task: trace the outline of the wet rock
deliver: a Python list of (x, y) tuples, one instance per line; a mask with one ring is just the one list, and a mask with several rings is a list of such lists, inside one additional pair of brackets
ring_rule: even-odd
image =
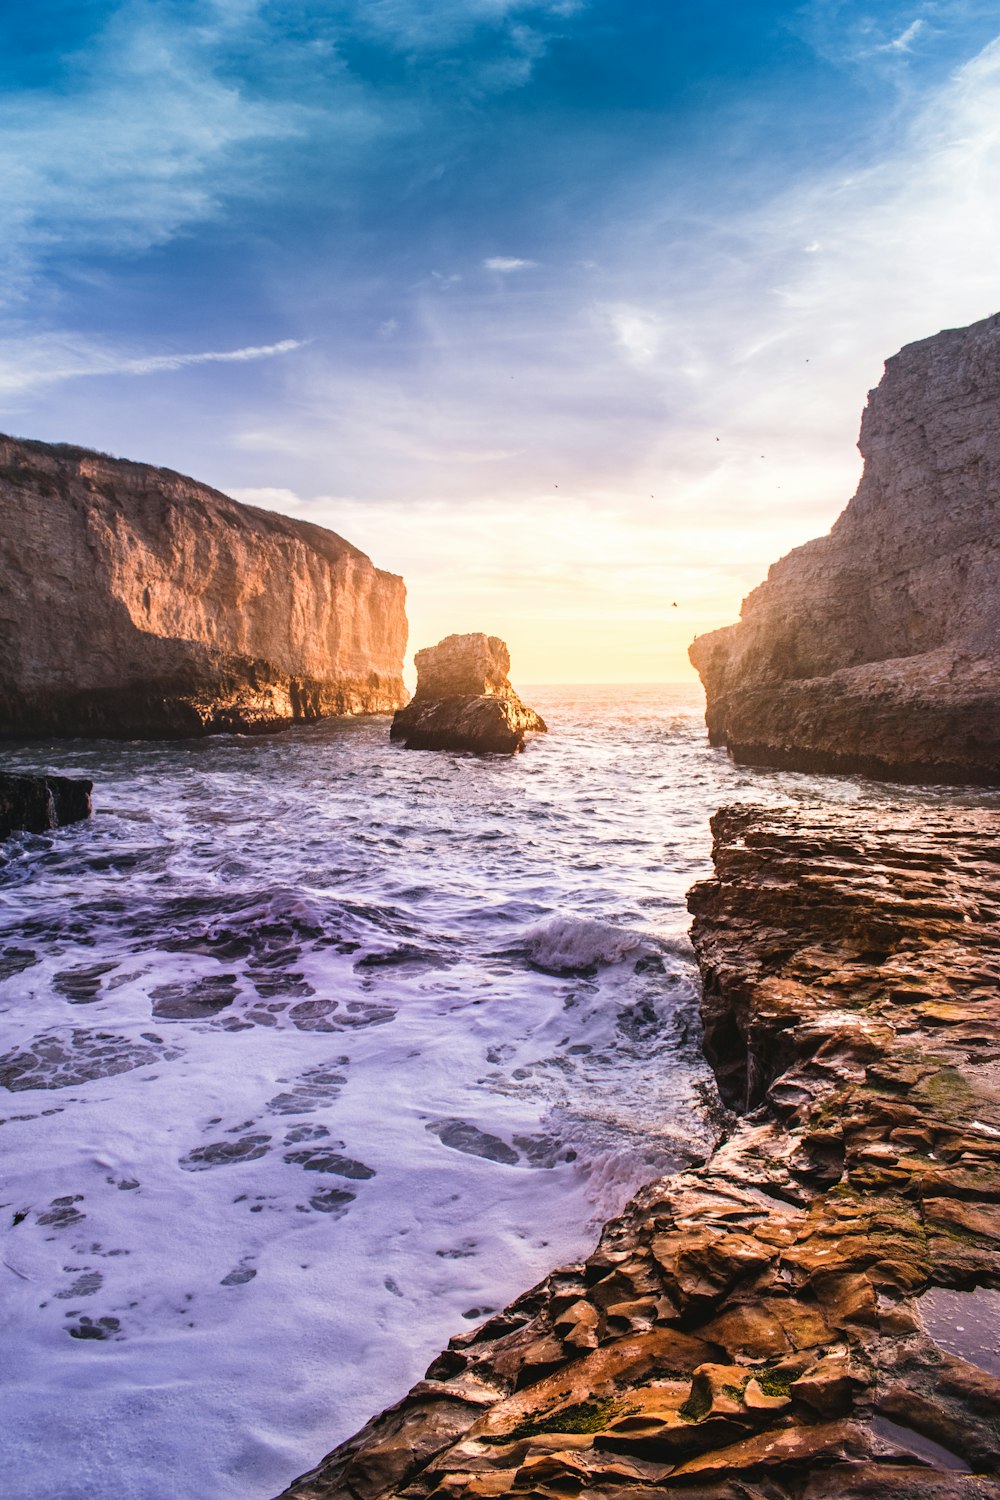
[(510, 659), (506, 645), (499, 638), (476, 634), (448, 636), (435, 647), (418, 651), (414, 659), (418, 673), (417, 689), (409, 705), (395, 713), (389, 737), (411, 749), (448, 750), (511, 754), (522, 750), (526, 732), (546, 732), (544, 720), (520, 700), (508, 681)]
[(91, 794), (94, 784), (88, 780), (48, 775), (31, 775), (0, 773), (0, 838), (5, 838), (15, 831), (43, 833), (62, 826), (89, 818), (92, 812)]
[(859, 445), (866, 464), (857, 493), (829, 534), (796, 549), (771, 567), (768, 578), (744, 600), (739, 623), (697, 638), (689, 651), (707, 689), (709, 737), (741, 762), (816, 771), (853, 771), (901, 780), (1000, 782), (1000, 599), (996, 586), (995, 518), (1000, 491), (1000, 319), (999, 315), (910, 344), (891, 360), (863, 415)]
[[(511, 1493), (539, 1500), (637, 1500), (653, 1491), (702, 1500), (1000, 1500), (1000, 1390), (983, 1326), (967, 1331), (962, 1297), (984, 1326), (995, 1314), (1000, 1221), (1000, 945), (996, 925), (1000, 812), (922, 808), (882, 814), (798, 807), (792, 812), (751, 807), (725, 809), (713, 819), (715, 877), (692, 890), (693, 940), (702, 975), (706, 1045), (729, 1103), (744, 1113), (704, 1166), (651, 1182), (604, 1231), (599, 1246), (583, 1265), (562, 1267), (476, 1330), (456, 1336), (411, 1394), (286, 1492), (287, 1500), (472, 1500)], [(924, 1013), (931, 991), (973, 1015), (948, 1025)], [(449, 1413), (445, 1424), (426, 1394), (436, 1388)]]

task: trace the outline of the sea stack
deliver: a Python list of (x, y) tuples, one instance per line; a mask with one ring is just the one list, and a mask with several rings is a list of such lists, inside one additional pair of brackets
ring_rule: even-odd
[(796, 549), (771, 567), (767, 580), (744, 600), (740, 623), (696, 638), (689, 652), (707, 690), (709, 737), (743, 763), (828, 772), (854, 772), (905, 781), (999, 783), (1000, 768), (1000, 314), (910, 345), (889, 361), (863, 415), (859, 447), (866, 463), (857, 493), (828, 535)]
[(0, 737), (86, 735), (158, 738), (224, 732), (264, 732), (333, 714), (388, 713), (407, 700), (401, 673), (407, 631), (403, 580), (380, 570), (358, 548), (321, 527), (241, 504), (180, 474), (71, 447), (0, 438)]
[(415, 694), (408, 706), (395, 712), (390, 737), (410, 749), (473, 751), (479, 753), (513, 754), (523, 749), (525, 732), (546, 732), (546, 726), (541, 717), (521, 701), (508, 680), (510, 658), (507, 646), (501, 639), (481, 633), (448, 636), (435, 646), (417, 652), (414, 659), (419, 677)]

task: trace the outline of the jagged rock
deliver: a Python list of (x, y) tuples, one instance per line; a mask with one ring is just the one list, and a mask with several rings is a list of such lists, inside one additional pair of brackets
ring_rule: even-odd
[[(882, 815), (876, 828), (865, 811), (799, 807), (792, 812), (751, 807), (724, 809), (713, 821), (716, 876), (692, 890), (693, 938), (703, 977), (705, 1018), (719, 1074), (734, 1106), (751, 1109), (703, 1167), (650, 1183), (606, 1229), (586, 1263), (558, 1270), (487, 1323), (456, 1338), (410, 1395), (286, 1491), (284, 1500), (477, 1500), (509, 1494), (540, 1500), (634, 1500), (662, 1492), (696, 1500), (1000, 1500), (1000, 1378), (974, 1363), (980, 1330), (959, 1353), (936, 1344), (920, 1303), (929, 1288), (963, 1290), (1000, 1283), (1000, 938), (999, 813), (989, 809), (919, 809)], [(928, 994), (956, 997), (959, 1016), (925, 1018)], [(620, 1311), (639, 1304), (645, 1313), (638, 1329)]]
[(508, 681), (510, 661), (507, 645), (498, 638), (477, 633), (449, 636), (434, 647), (417, 652), (414, 659), (419, 678), (412, 702), (394, 714), (390, 737), (410, 749), (449, 750), (512, 754), (523, 749), (525, 732), (546, 732), (544, 720), (522, 702)]
[(890, 360), (863, 416), (859, 446), (866, 463), (858, 491), (828, 536), (810, 542), (782, 558), (743, 603), (740, 623), (696, 638), (689, 652), (707, 690), (709, 736), (741, 762), (816, 771), (852, 771), (900, 780), (997, 783), (1000, 774), (1000, 314), (966, 328), (947, 331), (907, 347)]
[(89, 780), (52, 776), (0, 773), (0, 838), (7, 838), (12, 832), (21, 830), (39, 833), (91, 817), (91, 795), (93, 783)]
[(406, 700), (401, 674), (406, 628), (403, 580), (377, 569), (360, 550), (324, 528), (244, 505), (178, 474), (70, 447), (0, 438), (0, 630), (5, 646), (0, 668), (0, 736), (100, 735), (146, 737), (266, 731), (333, 713), (390, 712)]

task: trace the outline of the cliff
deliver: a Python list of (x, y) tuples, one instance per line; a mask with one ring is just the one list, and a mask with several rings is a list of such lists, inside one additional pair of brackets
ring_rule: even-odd
[(692, 935), (703, 977), (706, 1047), (726, 1099), (744, 1114), (704, 1167), (653, 1182), (611, 1223), (586, 1263), (562, 1267), (485, 1324), (454, 1339), (407, 1396), (286, 1490), (285, 1500), (483, 1500), (506, 1495), (544, 1500), (645, 1500), (663, 1493), (704, 1500), (1000, 1500), (1000, 1091), (1000, 954), (995, 810), (887, 811), (878, 827), (867, 809), (726, 808), (713, 819), (715, 877), (691, 891)]
[(526, 732), (546, 732), (547, 726), (539, 715), (522, 702), (509, 681), (510, 655), (502, 639), (479, 633), (448, 636), (436, 645), (417, 652), (414, 659), (419, 678), (412, 702), (395, 713), (389, 737), (409, 749), (467, 751), (475, 753), (515, 754), (523, 749)]
[(743, 601), (740, 623), (697, 638), (689, 652), (707, 690), (709, 736), (744, 763), (823, 771), (855, 771), (900, 780), (999, 782), (1000, 770), (1000, 321), (999, 314), (965, 329), (950, 330), (908, 346), (889, 361), (863, 416), (859, 446), (866, 463), (858, 491), (829, 534), (791, 552), (771, 568), (766, 581)]
[(407, 633), (402, 579), (377, 569), (361, 551), (324, 528), (247, 506), (171, 471), (68, 447), (0, 437), (0, 736), (100, 735), (148, 737), (270, 730), (331, 714), (391, 711), (407, 699), (400, 674)]

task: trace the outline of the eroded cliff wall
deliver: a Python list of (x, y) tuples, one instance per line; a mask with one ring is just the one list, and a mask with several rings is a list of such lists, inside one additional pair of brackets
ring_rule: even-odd
[(376, 568), (364, 553), (324, 528), (244, 505), (176, 473), (72, 448), (0, 437), (0, 735), (99, 734), (145, 736), (267, 730), (329, 714), (391, 711), (407, 700), (401, 675), (407, 632), (403, 581)]
[(906, 347), (889, 362), (863, 416), (859, 446), (866, 464), (858, 491), (829, 534), (795, 550), (771, 567), (767, 580), (744, 601), (739, 624), (697, 638), (689, 653), (707, 689), (709, 735), (741, 761), (818, 770), (853, 770), (912, 780), (1000, 782), (1000, 326), (1000, 314), (964, 329), (950, 330)]

